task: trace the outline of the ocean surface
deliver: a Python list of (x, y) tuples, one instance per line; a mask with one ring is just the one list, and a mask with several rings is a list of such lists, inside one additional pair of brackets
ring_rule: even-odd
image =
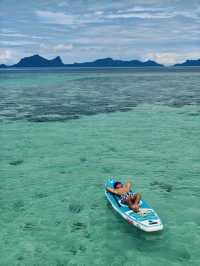
[[(169, 69), (164, 70), (136, 69), (42, 69), (16, 70), (0, 70), (0, 256), (0, 265), (5, 266), (20, 265), (63, 266), (67, 265), (144, 266), (200, 266), (200, 260), (200, 96), (200, 69)], [(164, 231), (155, 233), (145, 233), (130, 225), (114, 212), (107, 202), (104, 195), (104, 185), (106, 179), (112, 175), (123, 182), (131, 178), (135, 190), (141, 193), (143, 197), (158, 213), (164, 223)]]

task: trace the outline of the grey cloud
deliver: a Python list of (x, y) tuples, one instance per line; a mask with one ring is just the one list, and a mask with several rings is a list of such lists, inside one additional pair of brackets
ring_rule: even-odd
[[(193, 56), (198, 56), (198, 51), (200, 31), (200, 14), (199, 1), (195, 0), (126, 0), (120, 1), (110, 0), (92, 1), (94, 0), (58, 1), (41, 0), (35, 1), (26, 0), (17, 1), (9, 0), (10, 5), (4, 5), (0, 1), (1, 23), (0, 35), (1, 39), (1, 46), (5, 56), (0, 57), (7, 61), (11, 60), (11, 54), (16, 58), (40, 52), (47, 57), (51, 57), (57, 54), (63, 57), (64, 61), (68, 62), (88, 60), (106, 56), (111, 56), (122, 59), (141, 58), (145, 55), (151, 56), (156, 55), (159, 60), (169, 61), (180, 60), (194, 51)], [(174, 59), (174, 53), (178, 53), (181, 55)]]

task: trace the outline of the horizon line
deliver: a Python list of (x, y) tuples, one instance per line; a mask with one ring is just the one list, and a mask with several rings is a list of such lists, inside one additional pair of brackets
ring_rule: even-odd
[[(60, 55), (55, 56), (50, 59), (43, 56), (39, 54), (31, 54), (33, 55), (21, 57), (16, 63), (11, 64), (1, 63), (0, 61), (0, 66), (3, 65), (4, 65), (7, 67), (11, 67), (14, 65), (19, 63), (22, 59), (29, 58), (34, 56), (38, 56), (43, 58), (49, 61), (53, 60), (57, 58), (60, 58), (63, 64), (66, 65), (71, 65), (88, 63), (97, 62), (95, 61), (101, 60), (110, 59), (114, 61), (120, 61), (124, 62), (137, 61), (142, 63), (151, 62), (155, 62), (155, 63), (160, 65), (163, 67), (170, 67), (185, 63), (185, 62), (190, 61), (199, 61), (200, 59), (200, 58), (196, 59), (185, 59), (184, 61), (175, 63), (176, 64), (167, 64), (159, 63), (155, 60), (148, 58), (150, 59), (145, 59), (145, 60), (133, 58), (127, 59), (118, 59), (111, 57), (107, 56), (109, 57), (97, 58), (90, 61), (77, 62), (69, 63), (65, 63)], [(156, 66), (151, 66), (152, 67), (156, 67)], [(62, 66), (58, 66), (56, 67), (60, 67)], [(151, 67), (150, 66), (147, 66), (147, 67)], [(108, 65), (107, 67), (109, 67)], [(111, 65), (110, 67), (112, 67)], [(116, 65), (115, 67), (117, 67)], [(196, 67), (198, 67), (197, 65)]]

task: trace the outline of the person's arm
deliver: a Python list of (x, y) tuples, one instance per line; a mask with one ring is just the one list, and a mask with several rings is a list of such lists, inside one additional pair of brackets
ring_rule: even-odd
[(112, 188), (107, 187), (107, 189), (106, 187), (107, 192), (112, 192), (110, 193), (116, 194), (116, 190)]
[(124, 186), (130, 191), (131, 190), (132, 182), (130, 180), (128, 181), (127, 182)]

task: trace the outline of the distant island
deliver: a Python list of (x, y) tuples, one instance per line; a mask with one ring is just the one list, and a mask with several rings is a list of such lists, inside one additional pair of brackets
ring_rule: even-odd
[(184, 63), (180, 64), (176, 64), (173, 66), (191, 66), (189, 67), (194, 66), (200, 66), (200, 59), (196, 60), (186, 60)]
[(150, 60), (144, 62), (137, 60), (123, 61), (125, 60), (115, 60), (111, 58), (108, 58), (98, 59), (94, 61), (88, 62), (78, 63), (68, 64), (64, 64), (59, 56), (58, 56), (53, 59), (49, 60), (39, 55), (32, 55), (34, 56), (26, 57), (22, 58), (17, 64), (11, 65), (9, 66), (4, 64), (0, 65), (1, 68), (16, 68), (37, 67), (163, 67), (163, 65)]
[(18, 63), (11, 66), (10, 67), (44, 67), (59, 67), (64, 66), (64, 65), (60, 57), (58, 56), (55, 58), (51, 60), (46, 59), (38, 55), (32, 55), (34, 56), (26, 57), (22, 58)]
[[(31, 68), (38, 67), (165, 67), (165, 66), (154, 61), (150, 60), (143, 62), (139, 60), (118, 60), (110, 58), (97, 59), (97, 60), (89, 62), (78, 63), (68, 64), (64, 64), (59, 56), (49, 60), (37, 54), (32, 56), (22, 58), (17, 64), (9, 65), (2, 64), (1, 63), (0, 68), (22, 68), (33, 67)], [(173, 65), (173, 67), (181, 67), (190, 66), (188, 67), (195, 66), (200, 66), (200, 59), (196, 60), (186, 60), (185, 62), (178, 64)]]

